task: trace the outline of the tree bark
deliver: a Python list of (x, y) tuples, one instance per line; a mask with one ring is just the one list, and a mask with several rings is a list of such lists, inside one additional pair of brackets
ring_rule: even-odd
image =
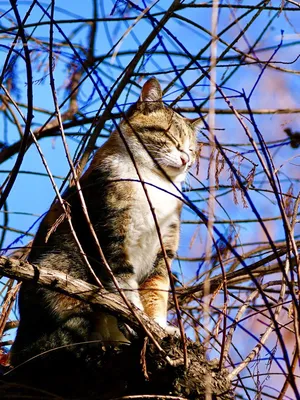
[[(133, 308), (142, 323), (138, 322), (119, 295), (114, 294), (55, 270), (43, 268), (21, 261), (2, 256), (0, 260), (0, 271), (2, 275), (19, 280), (31, 280), (37, 284), (92, 304), (122, 320), (138, 333), (130, 345), (106, 346), (93, 343), (86, 345), (81, 344), (80, 355), (77, 360), (58, 360), (56, 351), (29, 361), (19, 367), (7, 371), (0, 386), (0, 395), (2, 399), (26, 395), (38, 398), (51, 398), (50, 392), (65, 398), (92, 398), (103, 399), (130, 398), (135, 399), (142, 398), (169, 399), (167, 398), (205, 399), (208, 392), (212, 399), (234, 399), (226, 368), (219, 369), (219, 362), (206, 360), (204, 347), (187, 339), (188, 359), (188, 367), (184, 367), (181, 337), (169, 336), (163, 329), (140, 310)], [(145, 336), (145, 327), (149, 335)]]

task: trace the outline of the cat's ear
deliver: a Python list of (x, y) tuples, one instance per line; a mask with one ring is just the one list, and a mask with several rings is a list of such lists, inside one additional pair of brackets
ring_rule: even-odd
[(152, 109), (163, 107), (162, 96), (162, 90), (159, 81), (155, 78), (150, 78), (143, 86), (139, 100), (139, 103), (144, 105), (145, 107), (149, 107)]
[(203, 122), (203, 118), (199, 117), (198, 118), (192, 119), (188, 119), (188, 120), (192, 126), (193, 130), (196, 131), (201, 128), (204, 124)]

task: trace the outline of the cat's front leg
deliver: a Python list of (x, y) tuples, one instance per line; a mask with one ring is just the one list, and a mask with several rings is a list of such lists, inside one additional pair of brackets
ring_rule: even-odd
[(117, 278), (120, 288), (123, 290), (126, 297), (129, 300), (138, 308), (144, 312), (144, 308), (140, 297), (139, 285), (135, 277), (136, 276), (123, 276)]
[[(143, 311), (144, 309), (140, 296), (139, 285), (137, 281), (137, 278), (132, 266), (126, 263), (126, 266), (118, 266), (112, 269), (119, 288), (122, 290), (126, 297), (132, 304), (138, 308)], [(118, 293), (118, 289), (113, 281), (111, 280), (108, 286), (109, 290), (115, 292), (113, 293)]]
[[(150, 317), (156, 322), (164, 329), (170, 334), (179, 335), (179, 329), (176, 327), (167, 324), (167, 318), (168, 303), (169, 287), (169, 279), (168, 275), (166, 271), (162, 273), (163, 268), (157, 268), (151, 275), (140, 287), (140, 292), (141, 300), (143, 304), (145, 313)], [(165, 266), (164, 270), (167, 268)]]
[[(124, 293), (127, 299), (136, 307), (143, 311), (145, 311), (140, 297), (139, 286), (134, 273), (123, 273), (121, 274), (115, 275), (119, 287)], [(128, 325), (122, 323), (118, 325), (120, 330), (130, 341), (137, 337), (137, 333)]]
[[(119, 321), (115, 317), (103, 312), (96, 312), (94, 320), (94, 327), (92, 340), (99, 340), (107, 344), (120, 342), (118, 343), (128, 344), (132, 339), (136, 337), (136, 332), (126, 324)], [(116, 285), (112, 279), (106, 282), (105, 286), (110, 292), (117, 293), (119, 292), (118, 287), (122, 290), (126, 297), (133, 305), (142, 310), (144, 309), (139, 295), (138, 284), (135, 278), (135, 274), (131, 270), (130, 266), (126, 265), (126, 267), (116, 267), (112, 268), (118, 288), (116, 287)]]
[(168, 301), (170, 286), (168, 268), (165, 261), (167, 261), (170, 267), (178, 247), (179, 239), (179, 220), (180, 207), (178, 207), (178, 214), (174, 216), (165, 232), (163, 237), (164, 249), (160, 249), (157, 254), (154, 264), (152, 272), (140, 287), (140, 295), (145, 311), (149, 317), (153, 318), (156, 322), (170, 334), (179, 335), (179, 328), (167, 324)]

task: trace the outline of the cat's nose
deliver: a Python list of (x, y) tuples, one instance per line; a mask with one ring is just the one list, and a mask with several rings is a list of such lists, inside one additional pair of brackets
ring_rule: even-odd
[(183, 152), (182, 152), (180, 156), (181, 161), (183, 166), (187, 164), (190, 160), (189, 155), (187, 153)]

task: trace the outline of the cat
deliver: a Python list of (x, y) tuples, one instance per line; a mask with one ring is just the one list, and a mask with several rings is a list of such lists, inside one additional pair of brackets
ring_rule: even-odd
[[(143, 85), (139, 100), (130, 107), (119, 127), (96, 153), (90, 165), (81, 178), (80, 182), (90, 218), (106, 258), (120, 287), (131, 302), (169, 332), (174, 332), (175, 328), (167, 324), (167, 308), (169, 289), (169, 277), (153, 216), (137, 171), (144, 182), (158, 222), (165, 250), (170, 264), (178, 248), (181, 206), (179, 189), (195, 159), (196, 149), (196, 134), (199, 120), (193, 121), (185, 118), (163, 103), (161, 86), (156, 78), (151, 78)], [(23, 282), (19, 295), (20, 324), (11, 352), (11, 363), (14, 367), (35, 356), (53, 349), (66, 347), (73, 352), (72, 344), (96, 340), (102, 343), (129, 342), (115, 318), (98, 310), (94, 307), (59, 293), (38, 286), (31, 282)], [(59, 203), (54, 203), (41, 223), (33, 243), (28, 261), (43, 267), (60, 270), (76, 278), (95, 283), (94, 279), (80, 255), (66, 219), (56, 223), (63, 212)], [(75, 231), (93, 269), (105, 288), (111, 291), (117, 291), (104, 266), (85, 218), (76, 188), (72, 185), (64, 194), (64, 199), (69, 205)], [(51, 228), (57, 224), (56, 229)]]

